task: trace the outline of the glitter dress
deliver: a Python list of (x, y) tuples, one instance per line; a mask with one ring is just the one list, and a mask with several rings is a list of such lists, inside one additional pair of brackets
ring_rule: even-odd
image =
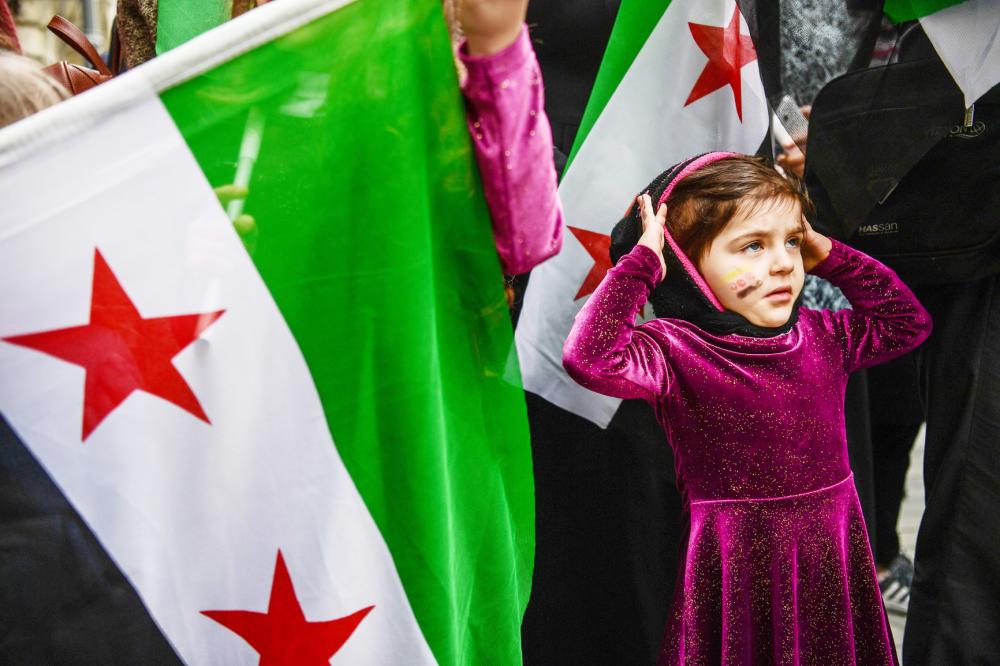
[(918, 346), (930, 332), (930, 317), (894, 273), (873, 259), (834, 241), (830, 255), (811, 272), (841, 288), (854, 309), (835, 312), (801, 309), (792, 329), (772, 337), (709, 334), (686, 320), (659, 318), (635, 327), (635, 317), (659, 280), (660, 264), (654, 251), (638, 245), (620, 260), (580, 312), (564, 348), (564, 365), (575, 380), (594, 391), (621, 398), (643, 398), (650, 403), (673, 448), (689, 525), (672, 611), (660, 656), (661, 664), (895, 664), (896, 658), (847, 455), (844, 418), (844, 391), (849, 372), (892, 359)]

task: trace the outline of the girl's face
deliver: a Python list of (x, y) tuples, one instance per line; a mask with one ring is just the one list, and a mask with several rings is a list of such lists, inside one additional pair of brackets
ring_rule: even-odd
[(804, 233), (800, 207), (797, 202), (780, 200), (766, 203), (750, 214), (739, 212), (713, 240), (698, 264), (699, 271), (724, 307), (741, 315), (754, 325), (771, 328), (781, 326), (787, 322), (803, 285), (804, 273), (801, 249)]

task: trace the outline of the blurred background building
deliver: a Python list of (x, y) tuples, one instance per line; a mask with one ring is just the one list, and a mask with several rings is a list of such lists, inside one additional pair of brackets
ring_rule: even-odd
[(105, 53), (108, 49), (112, 24), (116, 9), (116, 0), (7, 0), (14, 17), (23, 54), (43, 64), (48, 64), (62, 60), (79, 64), (86, 64), (84, 59), (47, 30), (46, 26), (53, 15), (60, 14), (82, 29), (100, 53)]

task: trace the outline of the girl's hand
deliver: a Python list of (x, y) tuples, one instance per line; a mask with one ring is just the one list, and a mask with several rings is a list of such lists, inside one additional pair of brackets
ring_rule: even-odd
[(803, 259), (803, 265), (805, 272), (809, 272), (827, 257), (832, 249), (832, 243), (829, 238), (813, 230), (809, 222), (803, 219), (803, 223), (805, 230), (805, 234), (803, 238), (801, 254)]
[(658, 210), (654, 215), (650, 198), (648, 194), (642, 194), (637, 200), (642, 218), (643, 232), (637, 244), (648, 247), (656, 252), (661, 266), (661, 281), (666, 277), (666, 267), (662, 252), (665, 241), (665, 225), (667, 213), (667, 208), (665, 204), (660, 205)]
[(457, 0), (458, 8), (457, 15), (466, 40), (469, 54), (473, 56), (484, 56), (499, 52), (514, 42), (519, 35), (526, 16), (528, 0)]

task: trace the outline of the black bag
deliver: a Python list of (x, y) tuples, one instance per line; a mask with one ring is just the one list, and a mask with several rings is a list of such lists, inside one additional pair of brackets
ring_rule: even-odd
[(892, 267), (908, 284), (933, 284), (969, 281), (1000, 272), (1000, 85), (981, 98), (967, 116), (962, 94), (939, 59), (931, 57), (848, 73), (832, 81), (817, 95), (810, 120), (806, 184), (817, 206), (817, 229), (841, 239)]

